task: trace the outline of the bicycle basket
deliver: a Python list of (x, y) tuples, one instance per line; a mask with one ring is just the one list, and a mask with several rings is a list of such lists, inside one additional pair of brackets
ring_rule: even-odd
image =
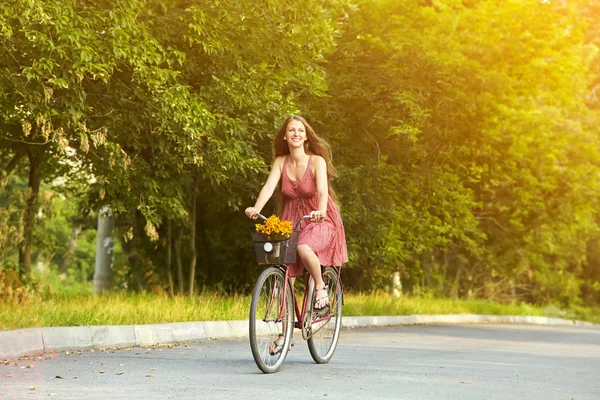
[(279, 240), (272, 240), (268, 237), (260, 233), (252, 232), (252, 236), (257, 260), (258, 264), (262, 265), (267, 264), (275, 265), (288, 264), (292, 264), (296, 262), (296, 251), (298, 240), (298, 236), (297, 232), (292, 233), (291, 238)]

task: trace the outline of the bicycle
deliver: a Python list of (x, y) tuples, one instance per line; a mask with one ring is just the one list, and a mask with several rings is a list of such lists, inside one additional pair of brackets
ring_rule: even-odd
[[(298, 228), (301, 221), (311, 217), (303, 216), (297, 220), (290, 238), (281, 240), (269, 240), (260, 234), (253, 233), (253, 240), (258, 264), (269, 265), (258, 278), (252, 295), (249, 323), (249, 338), (253, 357), (260, 370), (265, 373), (274, 373), (280, 369), (290, 349), (294, 328), (301, 329), (303, 339), (308, 341), (309, 352), (316, 363), (321, 364), (329, 362), (333, 355), (337, 346), (342, 322), (343, 291), (339, 268), (325, 266), (322, 271), (324, 281), (329, 288), (330, 305), (324, 309), (315, 310), (313, 306), (315, 287), (313, 278), (308, 273), (305, 283), (304, 296), (301, 310), (291, 283), (291, 278), (286, 264), (296, 263), (296, 249), (299, 233)], [(269, 348), (282, 336), (284, 339), (281, 350), (272, 355)], [(259, 218), (266, 220), (260, 213)]]

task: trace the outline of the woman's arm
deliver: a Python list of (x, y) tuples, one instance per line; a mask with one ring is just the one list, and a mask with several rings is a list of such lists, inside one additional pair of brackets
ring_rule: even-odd
[(245, 211), (246, 215), (251, 218), (256, 219), (256, 214), (260, 213), (262, 209), (271, 197), (273, 194), (281, 177), (282, 168), (284, 156), (280, 156), (275, 159), (271, 171), (267, 180), (260, 192), (258, 197), (255, 203), (254, 207), (248, 207)]
[(318, 200), (318, 206), (317, 215), (313, 216), (314, 219), (318, 221), (323, 220), (326, 216), (328, 197), (329, 193), (328, 190), (327, 167), (325, 159), (319, 156), (314, 156), (312, 162), (314, 168), (317, 188)]

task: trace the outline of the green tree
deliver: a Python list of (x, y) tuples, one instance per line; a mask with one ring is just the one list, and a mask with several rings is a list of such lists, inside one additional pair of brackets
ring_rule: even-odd
[[(177, 78), (185, 87), (189, 96), (180, 110), (173, 111), (187, 122), (174, 123), (157, 134), (173, 137), (163, 145), (156, 138), (143, 144), (136, 150), (152, 154), (150, 166), (147, 159), (135, 158), (144, 165), (134, 168), (136, 177), (128, 181), (127, 186), (139, 183), (137, 172), (143, 167), (143, 183), (166, 189), (164, 196), (155, 196), (153, 209), (157, 218), (151, 221), (158, 227), (157, 236), (170, 239), (153, 246), (136, 243), (138, 262), (140, 275), (147, 274), (148, 281), (161, 282), (168, 268), (161, 268), (164, 264), (177, 266), (177, 287), (182, 290), (185, 271), (188, 293), (194, 292), (194, 283), (213, 284), (221, 282), (229, 287), (247, 284), (247, 251), (242, 251), (245, 257), (226, 249), (237, 245), (248, 248), (247, 227), (239, 210), (240, 205), (251, 202), (265, 178), (266, 164), (270, 163), (270, 144), (273, 133), (286, 114), (298, 110), (302, 97), (322, 95), (326, 86), (321, 64), (333, 46), (334, 23), (327, 16), (336, 10), (324, 8), (318, 1), (306, 3), (271, 1), (258, 8), (248, 1), (216, 2), (183, 2), (173, 1), (156, 8), (147, 16), (155, 21), (153, 31), (156, 38), (167, 48), (172, 49), (184, 59)], [(132, 213), (131, 224), (134, 232), (140, 232), (145, 226)], [(201, 127), (191, 141), (183, 141), (182, 134)], [(122, 195), (125, 186), (111, 192)], [(161, 181), (147, 180), (160, 175)], [(299, 14), (300, 7), (308, 11)], [(148, 267), (154, 273), (146, 274)]]
[[(531, 300), (578, 298), (579, 274), (586, 240), (595, 229), (592, 217), (598, 185), (590, 180), (597, 172), (597, 145), (585, 121), (591, 118), (582, 99), (588, 82), (581, 22), (575, 6), (529, 1), (430, 2), (426, 7), (417, 1), (385, 2), (361, 1), (348, 17), (338, 46), (329, 61), (330, 97), (319, 106), (325, 111), (317, 114), (323, 130), (329, 130), (338, 150), (340, 162), (357, 171), (341, 193), (356, 183), (363, 198), (378, 195), (378, 202), (389, 205), (382, 210), (376, 206), (381, 203), (356, 199), (351, 208), (370, 210), (375, 214), (357, 219), (349, 234), (353, 241), (364, 234), (365, 241), (356, 244), (354, 259), (369, 259), (376, 249), (387, 256), (374, 263), (360, 263), (360, 268), (392, 271), (400, 266), (423, 285), (441, 292), (483, 297), (524, 296)], [(404, 247), (410, 241), (412, 232), (418, 232), (416, 246)], [(411, 229), (389, 229), (396, 222)], [(383, 177), (373, 180), (374, 171), (382, 171)], [(409, 217), (412, 208), (420, 218)]]
[[(145, 1), (119, 2), (109, 7), (103, 1), (80, 3), (65, 0), (43, 1), (25, 1), (15, 0), (3, 3), (0, 9), (3, 73), (0, 79), (2, 109), (0, 117), (2, 158), (9, 161), (3, 168), (3, 176), (7, 176), (21, 160), (27, 160), (29, 193), (24, 215), (20, 263), (25, 273), (31, 271), (31, 254), (40, 183), (44, 179), (48, 181), (75, 165), (83, 169), (103, 155), (99, 149), (106, 148), (114, 155), (101, 161), (108, 165), (116, 160), (127, 166), (131, 158), (115, 143), (110, 141), (109, 134), (134, 122), (136, 110), (132, 105), (153, 107), (169, 95), (168, 90), (177, 92), (174, 72), (168, 66), (176, 57), (169, 54), (149, 37), (147, 27), (136, 20), (137, 12), (146, 5)], [(121, 104), (129, 104), (127, 120), (119, 109), (111, 108), (106, 111), (107, 97), (119, 98)], [(132, 97), (146, 91), (146, 102)], [(89, 173), (82, 176), (89, 179)]]

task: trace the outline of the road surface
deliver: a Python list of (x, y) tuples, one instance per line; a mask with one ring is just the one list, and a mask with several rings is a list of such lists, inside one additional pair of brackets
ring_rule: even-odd
[(314, 364), (300, 335), (295, 335), (295, 343), (281, 371), (270, 375), (262, 374), (254, 364), (247, 339), (231, 340), (211, 340), (174, 346), (62, 353), (0, 365), (0, 399), (99, 399), (103, 400), (148, 399), (251, 399), (264, 398), (305, 399), (405, 399), (424, 400), (447, 399), (600, 400), (600, 327), (558, 327), (519, 325), (425, 325), (343, 330), (339, 346), (331, 362), (325, 365)]

